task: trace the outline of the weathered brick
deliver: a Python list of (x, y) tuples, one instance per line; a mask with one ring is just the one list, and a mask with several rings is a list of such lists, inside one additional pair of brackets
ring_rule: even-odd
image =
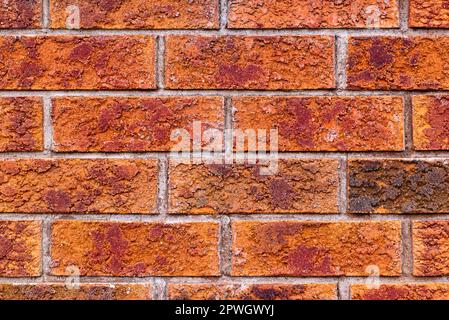
[(179, 139), (171, 140), (171, 134), (177, 130), (187, 130), (192, 138), (194, 137), (193, 129), (194, 121), (201, 121), (201, 133), (204, 134), (210, 128), (224, 130), (224, 115), (223, 98), (215, 97), (173, 97), (117, 98), (71, 97), (69, 98), (54, 98), (53, 103), (53, 122), (55, 146), (55, 151), (79, 151), (83, 152), (102, 151), (106, 152), (139, 151), (169, 151), (178, 144)]
[(348, 88), (353, 89), (405, 90), (416, 90), (449, 89), (449, 78), (446, 71), (449, 67), (449, 57), (446, 53), (449, 49), (449, 37), (418, 37), (409, 36), (407, 37), (353, 37), (349, 39), (347, 72)]
[(156, 208), (157, 180), (157, 165), (155, 160), (90, 159), (63, 159), (55, 160), (33, 159), (0, 160), (0, 212), (47, 213), (70, 213), (140, 213), (145, 214), (154, 213)]
[(244, 36), (216, 36), (212, 37), (198, 36), (168, 36), (166, 43), (166, 87), (172, 89), (265, 89), (269, 90), (282, 89), (306, 89), (335, 88), (334, 71), (334, 38), (327, 36), (268, 36), (264, 37)]
[(449, 213), (449, 203), (447, 199), (447, 191), (449, 187), (449, 162), (445, 160), (408, 160), (390, 159), (368, 160), (349, 160), (349, 186), (348, 190), (349, 204), (349, 211), (353, 213), (378, 213), (382, 214), (393, 213), (413, 213), (417, 214), (428, 213)]
[(41, 14), (42, 0), (7, 0), (9, 1), (4, 1), (0, 7), (0, 29), (14, 29), (12, 28), (23, 29), (37, 28), (41, 27)]
[(52, 224), (51, 244), (52, 274), (57, 275), (68, 275), (70, 268), (74, 266), (78, 268), (82, 276), (143, 276), (147, 275), (170, 276), (219, 276), (218, 259), (218, 223), (181, 223), (175, 224), (153, 223), (88, 222), (82, 221), (58, 221)]
[(413, 125), (414, 147), (417, 150), (449, 150), (449, 96), (422, 96), (413, 96), (412, 100), (413, 106)]
[[(67, 28), (72, 29), (76, 28), (89, 29), (93, 28), (114, 29), (217, 29), (219, 20), (218, 11), (218, 0), (167, 0), (149, 1), (143, 0), (111, 1), (91, 0), (50, 0), (51, 18), (51, 28), (62, 29)], [(69, 6), (76, 6), (79, 11), (79, 26), (73, 23), (72, 19), (77, 13)]]
[(30, 284), (0, 284), (0, 300), (151, 300), (151, 286), (146, 284), (89, 284), (81, 283), (78, 288), (69, 286), (63, 283), (34, 283)]
[(267, 1), (249, 0), (230, 0), (229, 21), (229, 28), (253, 28), (257, 29), (266, 28), (272, 29), (291, 28), (390, 28), (399, 26), (398, 4), (398, 0), (389, 1), (377, 0), (336, 1), (306, 0), (271, 0)]
[[(243, 130), (272, 129), (278, 129), (279, 151), (400, 151), (404, 149), (403, 126), (403, 99), (399, 97), (386, 97), (239, 97), (233, 98), (235, 128)], [(253, 151), (258, 148), (255, 144), (253, 148), (246, 146), (246, 150)]]
[(449, 28), (449, 7), (446, 0), (434, 0), (430, 1), (426, 0), (409, 0), (409, 26), (413, 27), (432, 28)]
[(416, 276), (444, 276), (449, 275), (449, 221), (416, 221), (412, 223), (413, 247), (413, 274)]
[(351, 285), (351, 299), (356, 300), (449, 300), (449, 285), (444, 283), (427, 283), (425, 284), (383, 284), (378, 288), (370, 288), (365, 285)]
[(250, 221), (239, 221), (232, 223), (233, 241), (232, 276), (365, 276), (370, 275), (371, 269), (375, 266), (379, 268), (379, 274), (385, 276), (398, 276), (401, 272), (401, 222), (386, 221), (378, 222), (321, 222), (275, 221), (264, 222)]
[(21, 90), (32, 90), (97, 89), (148, 89), (155, 88), (155, 73), (154, 69), (155, 53), (155, 41), (153, 37), (144, 36), (20, 36), (20, 37), (4, 36), (0, 38), (0, 59), (2, 63), (0, 67), (0, 89)]
[(181, 214), (209, 214), (234, 213), (338, 213), (337, 201), (338, 189), (338, 161), (329, 159), (309, 160), (302, 160), (279, 160), (277, 173), (269, 175), (262, 175), (265, 164), (240, 164), (228, 165), (216, 163), (212, 164), (189, 164), (176, 160), (170, 161), (169, 176), (169, 212)]
[(226, 283), (214, 284), (207, 283), (203, 284), (168, 284), (168, 298), (172, 300), (335, 300), (337, 297), (337, 289), (335, 284), (251, 284), (238, 284)]
[(16, 97), (8, 97), (6, 98), (0, 98), (0, 152), (38, 151), (43, 151), (43, 126), (42, 128), (43, 110), (42, 99), (38, 98)]
[(36, 277), (41, 275), (41, 223), (37, 221), (0, 221), (0, 277)]

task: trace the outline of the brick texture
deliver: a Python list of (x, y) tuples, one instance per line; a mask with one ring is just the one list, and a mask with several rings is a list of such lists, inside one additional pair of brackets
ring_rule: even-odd
[(4, 1), (0, 7), (0, 29), (33, 29), (41, 27), (40, 19), (41, 15), (42, 0), (8, 0), (8, 1)]
[(449, 8), (446, 1), (442, 0), (434, 0), (430, 1), (422, 0), (410, 0), (409, 20), (409, 24), (411, 27), (422, 28), (449, 28)]
[(388, 284), (380, 285), (379, 288), (371, 288), (365, 285), (351, 285), (351, 298), (354, 300), (449, 300), (449, 285), (444, 283), (430, 283), (428, 284)]

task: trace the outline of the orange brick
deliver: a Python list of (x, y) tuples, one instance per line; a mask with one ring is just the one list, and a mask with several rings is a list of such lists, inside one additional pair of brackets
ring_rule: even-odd
[(288, 36), (263, 37), (243, 36), (217, 36), (213, 37), (197, 36), (168, 36), (166, 43), (166, 69), (165, 74), (167, 88), (174, 89), (265, 89), (269, 90), (282, 89), (305, 89), (334, 88), (334, 38), (327, 36), (304, 36), (300, 37)]
[(428, 284), (384, 284), (377, 288), (370, 288), (365, 285), (351, 285), (351, 299), (356, 300), (449, 300), (449, 285), (444, 283), (430, 283)]
[(335, 300), (337, 297), (337, 289), (335, 284), (255, 284), (250, 283), (240, 284), (225, 283), (217, 284), (203, 283), (205, 284), (168, 284), (168, 298), (172, 300)]
[(387, 90), (428, 90), (439, 89), (444, 90), (449, 89), (449, 78), (445, 73), (449, 66), (449, 55), (444, 53), (449, 50), (449, 37), (428, 37), (411, 36), (407, 37), (353, 37), (349, 39), (347, 73), (348, 89)]
[[(279, 151), (400, 151), (404, 149), (403, 124), (403, 99), (399, 97), (391, 97), (380, 97), (239, 97), (233, 98), (235, 128), (243, 130), (272, 129), (278, 129)], [(258, 147), (249, 148), (245, 150), (256, 151)]]
[(54, 160), (32, 159), (12, 159), (0, 161), (0, 212), (47, 213), (137, 213), (147, 214), (155, 212), (156, 206), (157, 180), (157, 166), (155, 160), (87, 159), (64, 159)]
[(410, 0), (409, 11), (409, 26), (413, 27), (422, 28), (449, 28), (449, 7), (446, 0), (434, 0), (430, 1), (426, 0)]
[(20, 29), (26, 29), (37, 28), (41, 27), (41, 14), (42, 0), (9, 0), (4, 2), (0, 8), (0, 29), (11, 29), (15, 28)]
[(401, 274), (401, 222), (384, 221), (380, 222), (315, 222), (281, 221), (258, 222), (254, 221), (240, 221), (232, 223), (233, 241), (232, 276), (370, 276), (372, 268), (377, 267), (381, 276), (397, 276)]
[(416, 276), (444, 276), (449, 275), (449, 266), (447, 262), (449, 259), (449, 221), (417, 221), (413, 223), (413, 274)]
[(271, 0), (267, 1), (249, 0), (231, 0), (229, 12), (229, 28), (277, 29), (286, 28), (390, 28), (399, 26), (399, 10), (398, 0), (389, 1), (375, 0), (332, 1), (310, 0)]
[(57, 221), (52, 226), (51, 244), (52, 274), (57, 275), (68, 275), (71, 268), (78, 268), (82, 276), (143, 276), (147, 275), (162, 276), (219, 276), (218, 259), (218, 223), (182, 223), (176, 224), (148, 223), (95, 222), (73, 221)]
[(78, 288), (69, 286), (63, 283), (35, 283), (31, 284), (0, 284), (0, 300), (151, 300), (151, 285), (135, 284), (80, 284)]
[(41, 232), (41, 223), (37, 221), (0, 221), (0, 277), (36, 277), (41, 275), (41, 243), (42, 239)]
[(79, 28), (86, 29), (96, 28), (107, 29), (217, 29), (219, 17), (218, 14), (218, 0), (198, 0), (194, 1), (186, 0), (162, 0), (154, 1), (138, 0), (116, 1), (112, 2), (108, 1), (76, 0), (50, 0), (51, 18), (51, 27), (56, 29), (73, 28), (77, 28), (78, 26), (69, 23), (76, 12), (70, 9), (70, 6), (75, 6), (79, 8)]
[(0, 67), (0, 90), (50, 90), (83, 89), (87, 90), (98, 89), (148, 89), (155, 88), (155, 72), (154, 68), (155, 54), (155, 42), (153, 37), (145, 36), (39, 36), (35, 37), (27, 36), (14, 37), (10, 36), (2, 36), (0, 40), (0, 59), (2, 63)]
[(413, 104), (413, 124), (414, 146), (416, 150), (449, 150), (449, 96), (423, 96), (413, 96), (412, 100)]
[(278, 172), (273, 175), (262, 175), (263, 164), (252, 165), (248, 164), (231, 165), (217, 164), (189, 164), (174, 160), (170, 161), (169, 178), (169, 212), (173, 213), (190, 214), (250, 213), (337, 213), (338, 175), (338, 160), (325, 159), (315, 160), (279, 160)]
[(224, 119), (223, 98), (215, 97), (201, 97), (119, 98), (69, 97), (71, 98), (54, 98), (53, 103), (53, 122), (55, 145), (55, 151), (79, 151), (84, 152), (101, 151), (105, 152), (140, 151), (170, 151), (178, 143), (179, 139), (171, 140), (171, 134), (177, 130), (187, 130), (192, 138), (194, 121), (201, 121), (202, 135), (210, 128), (224, 130)]
[(43, 133), (42, 120), (43, 118), (42, 99), (38, 98), (15, 97), (7, 98), (0, 98), (0, 119), (2, 119), (0, 123), (0, 152), (36, 151), (43, 151)]

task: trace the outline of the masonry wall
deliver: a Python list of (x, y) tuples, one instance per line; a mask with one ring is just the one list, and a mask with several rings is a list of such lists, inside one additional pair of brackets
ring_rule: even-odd
[[(159, 0), (9, 0), (0, 4), (0, 299), (449, 299), (449, 219), (449, 94), (449, 8), (445, 0), (392, 0), (310, 1), (302, 0)], [(193, 124), (199, 121), (202, 134), (213, 128), (225, 137), (215, 158), (224, 159), (234, 150), (230, 129), (278, 129), (279, 169), (271, 175), (261, 174), (262, 163), (201, 162), (202, 141), (191, 148), (191, 162), (178, 160), (170, 153), (178, 144), (173, 131), (193, 133)], [(262, 144), (242, 150), (253, 158)]]

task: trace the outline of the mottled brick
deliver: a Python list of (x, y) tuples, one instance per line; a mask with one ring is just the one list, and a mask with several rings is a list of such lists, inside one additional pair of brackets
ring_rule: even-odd
[(8, 0), (3, 2), (0, 6), (0, 29), (32, 29), (41, 27), (41, 14), (42, 0)]
[(0, 98), (0, 152), (43, 151), (43, 110), (42, 99), (38, 98), (18, 97), (7, 97), (5, 98)]
[[(235, 122), (235, 128), (243, 130), (272, 129), (278, 129), (278, 137), (279, 151), (400, 151), (404, 149), (403, 124), (403, 99), (399, 97), (386, 97), (237, 97), (232, 99)], [(251, 151), (258, 150), (258, 146), (249, 147), (246, 144), (246, 149)]]
[(34, 283), (30, 284), (0, 284), (0, 300), (151, 300), (151, 286), (146, 284), (84, 284), (86, 283), (79, 284), (79, 287), (70, 287), (74, 284), (67, 285), (63, 283)]
[(268, 36), (264, 37), (244, 36), (168, 36), (166, 42), (166, 86), (170, 89), (265, 89), (269, 90), (284, 89), (306, 89), (335, 88), (334, 71), (334, 38), (327, 36)]
[(218, 129), (222, 131), (224, 127), (224, 119), (223, 98), (215, 97), (175, 97), (117, 98), (71, 97), (69, 98), (54, 98), (53, 103), (53, 124), (55, 145), (54, 149), (59, 152), (75, 151), (88, 152), (98, 151), (109, 152), (162, 151), (169, 151), (179, 143), (180, 139), (171, 139), (171, 135), (179, 130), (186, 130), (190, 135), (190, 143), (192, 147), (194, 134), (193, 129), (195, 120), (201, 122), (200, 128), (202, 136), (210, 129)]
[(389, 90), (444, 90), (449, 89), (449, 79), (447, 72), (449, 65), (449, 57), (446, 53), (449, 49), (449, 37), (430, 37), (409, 36), (405, 37), (353, 37), (349, 39), (347, 71), (348, 89)]
[(449, 300), (449, 285), (445, 283), (427, 283), (425, 284), (383, 284), (378, 288), (371, 288), (365, 285), (351, 285), (351, 299), (356, 300)]
[(0, 212), (23, 213), (126, 213), (145, 214), (154, 213), (156, 208), (157, 178), (157, 164), (155, 160), (90, 159), (63, 159), (55, 160), (33, 159), (0, 160)]
[(333, 1), (311, 0), (270, 0), (266, 1), (250, 0), (230, 0), (229, 18), (228, 27), (234, 28), (274, 29), (289, 28), (390, 28), (399, 27), (398, 0), (386, 1), (380, 0)]
[(206, 283), (202, 284), (168, 284), (168, 298), (172, 300), (335, 300), (337, 297), (337, 289), (335, 284), (284, 284), (280, 283), (276, 284), (241, 284), (223, 283), (217, 284)]
[(89, 222), (81, 221), (58, 221), (52, 224), (51, 242), (52, 275), (68, 275), (70, 266), (77, 266), (82, 276), (215, 276), (219, 276), (218, 259), (218, 223), (180, 223), (176, 224), (154, 223)]
[(447, 0), (409, 0), (409, 26), (413, 27), (422, 28), (449, 28), (449, 8)]
[[(72, 29), (76, 28), (87, 29), (217, 29), (219, 24), (218, 5), (218, 0), (160, 0), (156, 1), (136, 0), (116, 0), (112, 1), (92, 0), (50, 0), (51, 28), (62, 29), (67, 28)], [(71, 10), (69, 6), (75, 6), (79, 8), (79, 26), (73, 24), (71, 17), (75, 16), (76, 12)]]
[(263, 222), (253, 221), (238, 221), (232, 223), (233, 240), (232, 249), (232, 276), (368, 276), (372, 267), (377, 266), (381, 276), (398, 276), (401, 272), (401, 222), (386, 221), (378, 222), (322, 222), (276, 221)]
[(449, 96), (423, 96), (413, 96), (412, 100), (413, 106), (413, 128), (414, 148), (417, 150), (449, 150)]
[(41, 243), (42, 239), (41, 232), (41, 223), (37, 221), (0, 221), (0, 277), (36, 277), (41, 275)]
[(445, 276), (449, 275), (449, 221), (414, 221), (412, 225), (413, 247), (413, 274), (416, 276)]
[(385, 214), (392, 213), (399, 214), (445, 213), (449, 213), (449, 205), (447, 194), (449, 186), (449, 162), (445, 160), (408, 160), (390, 159), (368, 160), (349, 160), (349, 185), (348, 189), (349, 209), (350, 213), (374, 213)]
[(227, 165), (219, 163), (211, 164), (189, 164), (176, 160), (170, 161), (169, 176), (169, 213), (192, 214), (249, 213), (337, 213), (338, 175), (338, 161), (329, 159), (309, 160), (279, 160), (277, 172), (269, 175), (262, 175), (267, 167), (265, 163), (253, 164), (241, 164)]
[(145, 36), (116, 36), (0, 36), (0, 75), (0, 89), (21, 90), (50, 90), (83, 89), (87, 90), (100, 89), (148, 89), (155, 88), (155, 73), (154, 69), (155, 53), (155, 41), (153, 37)]

